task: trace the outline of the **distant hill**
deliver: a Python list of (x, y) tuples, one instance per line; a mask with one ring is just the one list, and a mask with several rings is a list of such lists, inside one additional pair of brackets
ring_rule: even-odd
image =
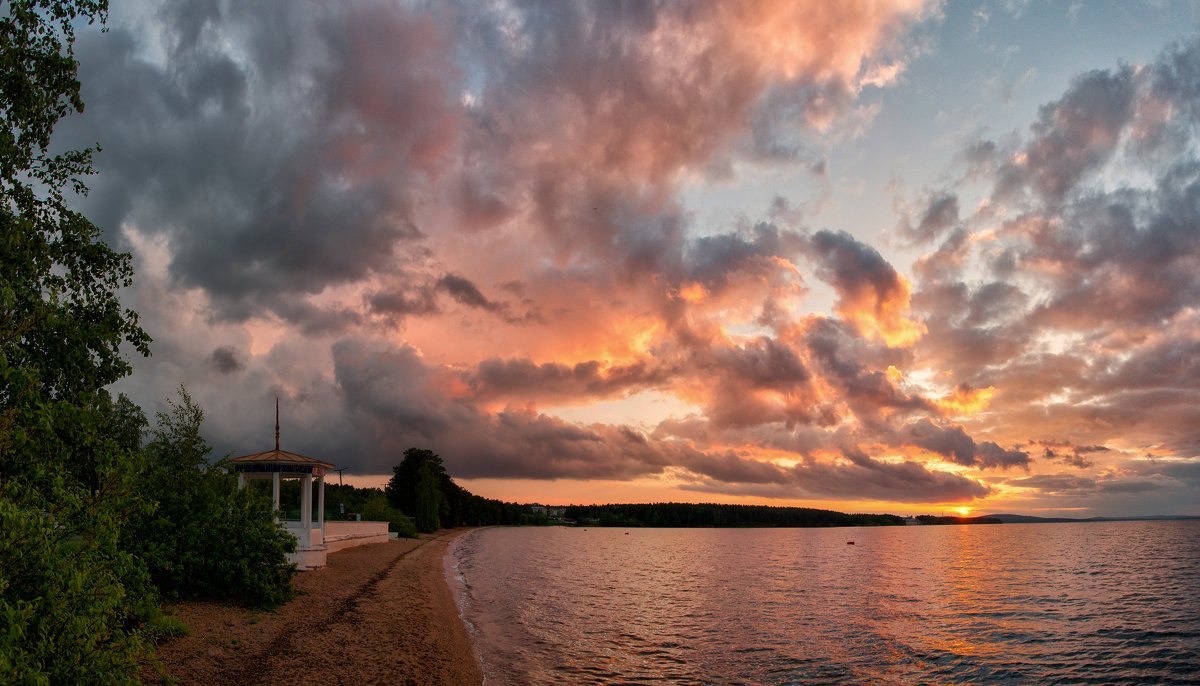
[(1161, 515), (1146, 516), (1112, 517), (1071, 518), (1059, 517), (1042, 517), (1013, 514), (991, 514), (985, 516), (1006, 523), (1053, 523), (1086, 522), (1129, 521), (1174, 520), (1193, 520), (1200, 519), (1198, 516), (1183, 516)]

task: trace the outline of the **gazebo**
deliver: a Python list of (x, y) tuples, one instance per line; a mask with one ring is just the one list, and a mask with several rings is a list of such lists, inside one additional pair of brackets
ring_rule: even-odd
[[(325, 538), (325, 503), (324, 474), (334, 468), (333, 464), (280, 449), (279, 444), (278, 401), (276, 412), (276, 445), (274, 450), (232, 458), (230, 462), (233, 469), (238, 475), (239, 487), (244, 488), (248, 479), (272, 479), (272, 502), (276, 511), (280, 510), (280, 489), (281, 479), (302, 479), (300, 514), (300, 521), (284, 520), (284, 525), (297, 539), (297, 550), (290, 558), (301, 569), (315, 569), (325, 566), (327, 548)], [(312, 519), (312, 490), (314, 476), (318, 487), (318, 517), (315, 527)]]

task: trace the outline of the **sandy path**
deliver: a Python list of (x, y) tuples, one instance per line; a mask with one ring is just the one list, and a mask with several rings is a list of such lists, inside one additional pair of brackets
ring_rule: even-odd
[[(481, 684), (480, 672), (465, 628), (445, 582), (442, 561), (448, 542), (464, 530), (451, 530), (416, 540), (406, 539), (348, 549), (330, 555), (326, 569), (298, 574), (295, 586), (304, 593), (275, 611), (258, 612), (211, 603), (182, 603), (176, 607), (179, 618), (193, 630), (190, 635), (160, 644), (158, 653), (167, 674), (187, 684)], [(145, 670), (142, 679), (150, 683), (160, 681), (154, 670)]]

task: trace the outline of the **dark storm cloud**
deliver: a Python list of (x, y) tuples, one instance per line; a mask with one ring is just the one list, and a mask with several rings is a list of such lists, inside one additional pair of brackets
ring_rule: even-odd
[(993, 468), (1006, 469), (1018, 466), (1023, 467), (1028, 471), (1030, 460), (1029, 455), (1023, 451), (1012, 449), (1005, 449), (993, 442), (988, 441), (978, 444), (977, 456), (980, 466), (984, 468)]
[(343, 340), (333, 345), (334, 375), (338, 386), (342, 389), (347, 407), (350, 411), (363, 413), (372, 422), (399, 435), (428, 440), (446, 431), (451, 425), (445, 401), (437, 389), (427, 385), (431, 371), (413, 348), (406, 346), (399, 348), (385, 347), (352, 340)]
[(1159, 482), (1144, 480), (1125, 480), (1116, 482), (1104, 483), (1100, 485), (1099, 490), (1103, 493), (1130, 494), (1136, 494), (1165, 489), (1167, 485)]
[(213, 350), (210, 360), (213, 367), (219, 372), (223, 374), (230, 374), (241, 370), (246, 367), (239, 357), (236, 349), (228, 346), (222, 346)]
[(961, 325), (971, 327), (1005, 323), (1023, 311), (1028, 301), (1026, 294), (1018, 287), (1010, 283), (998, 282), (989, 282), (973, 290), (967, 302), (968, 311)]
[(467, 477), (518, 477), (543, 479), (582, 478), (626, 479), (662, 473), (666, 467), (683, 462), (698, 451), (685, 444), (648, 440), (630, 427), (596, 424), (582, 426), (566, 422), (556, 418), (527, 411), (509, 409), (492, 416), (480, 416), (474, 433), (461, 432), (446, 436), (442, 441), (456, 457), (457, 472)]
[(722, 347), (713, 352), (712, 361), (721, 367), (722, 371), (743, 381), (752, 387), (779, 390), (790, 390), (808, 381), (811, 376), (795, 351), (777, 340), (765, 337), (758, 337), (741, 346)]
[[(535, 306), (521, 314), (514, 314), (507, 303), (487, 298), (476, 284), (460, 275), (446, 274), (437, 280), (434, 289), (448, 295), (456, 302), (469, 308), (477, 309), (499, 315), (508, 324), (544, 324), (545, 320)], [(387, 305), (393, 304), (401, 306), (408, 304), (403, 301), (394, 303), (373, 297), (371, 303), (379, 309), (385, 309)], [(402, 310), (393, 308), (389, 311), (398, 315)], [(424, 313), (415, 309), (408, 312), (412, 314)]]
[(704, 351), (694, 351), (690, 357), (690, 380), (695, 385), (708, 385), (706, 416), (713, 426), (720, 429), (780, 423), (790, 426), (812, 423), (819, 415), (819, 398), (811, 382), (812, 376), (796, 351), (779, 341), (765, 337), (759, 337), (740, 345), (715, 345)]
[(364, 298), (369, 309), (376, 314), (391, 315), (402, 317), (408, 315), (428, 315), (440, 312), (437, 302), (436, 288), (425, 285), (419, 285), (409, 289), (401, 289), (397, 287), (369, 293)]
[(1165, 461), (1153, 462), (1140, 466), (1139, 472), (1148, 475), (1159, 475), (1179, 481), (1193, 488), (1200, 488), (1200, 462), (1194, 458), (1187, 461)]
[(967, 435), (961, 426), (939, 427), (926, 418), (905, 426), (905, 435), (917, 446), (936, 453), (958, 464), (969, 466), (976, 466), (976, 445), (973, 439)]
[(415, 350), (349, 340), (334, 345), (336, 379), (352, 417), (369, 438), (368, 453), (396, 456), (412, 445), (428, 445), (442, 454), (454, 475), (463, 478), (494, 477), (547, 478), (627, 478), (656, 473), (694, 451), (672, 442), (650, 441), (626, 426), (591, 425), (582, 426), (528, 410), (510, 408), (493, 415), (447, 397), (439, 370), (426, 364)]
[[(211, 297), (216, 316), (238, 321), (267, 309), (296, 323), (321, 313), (296, 306), (296, 301), (329, 287), (356, 281), (395, 262), (395, 244), (422, 236), (408, 219), (408, 189), (419, 187), (438, 164), (432, 154), (455, 136), (445, 90), (455, 73), (440, 42), (440, 26), (430, 16), (407, 16), (368, 4), (344, 12), (313, 2), (300, 11), (291, 3), (171, 3), (151, 12), (143, 29), (162, 38), (154, 47), (127, 27), (116, 26), (106, 35), (81, 37), (79, 51), (87, 115), (64, 122), (64, 140), (102, 141), (98, 176), (83, 209), (115, 240), (124, 223), (170, 239), (172, 277), (180, 287), (200, 287)], [(325, 318), (314, 329), (344, 328), (353, 323)]]
[(503, 310), (504, 306), (500, 303), (492, 301), (485, 297), (476, 285), (469, 280), (455, 274), (447, 274), (438, 280), (437, 285), (438, 289), (447, 293), (456, 301), (466, 306), (485, 310), (491, 312), (497, 312)]

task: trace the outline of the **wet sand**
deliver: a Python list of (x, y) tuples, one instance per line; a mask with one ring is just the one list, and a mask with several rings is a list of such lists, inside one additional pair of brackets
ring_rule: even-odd
[[(211, 603), (181, 603), (174, 608), (179, 618), (192, 629), (190, 635), (162, 643), (157, 650), (165, 673), (183, 684), (477, 684), (483, 682), (470, 640), (445, 581), (442, 560), (448, 543), (466, 528), (343, 550), (329, 555), (327, 568), (297, 575), (295, 585), (303, 593), (274, 611), (255, 611)], [(145, 683), (158, 683), (162, 678), (149, 667), (141, 673)]]

